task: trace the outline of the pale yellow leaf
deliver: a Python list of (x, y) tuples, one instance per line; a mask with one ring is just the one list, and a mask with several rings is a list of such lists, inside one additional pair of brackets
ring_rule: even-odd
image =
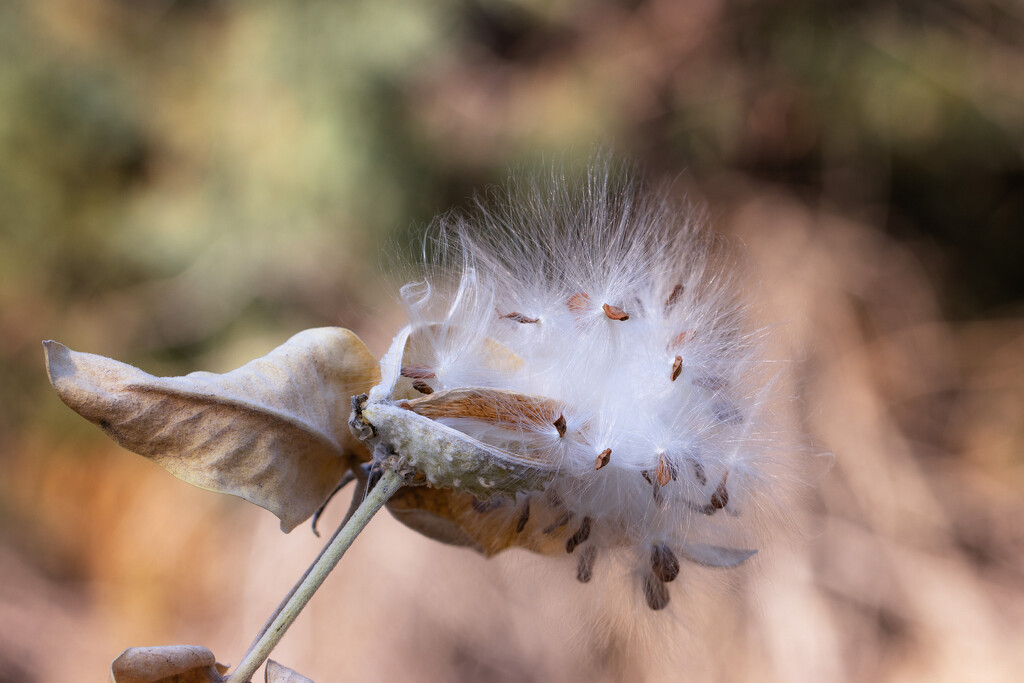
[(289, 668), (283, 666), (272, 660), (268, 660), (265, 670), (265, 683), (314, 683), (312, 680), (301, 675)]
[(220, 683), (223, 679), (222, 674), (226, 671), (226, 667), (217, 663), (213, 653), (205, 647), (181, 645), (177, 646), (127, 648), (111, 663), (109, 680), (113, 683)]
[(199, 372), (180, 377), (158, 378), (125, 364), (93, 354), (75, 352), (56, 342), (44, 342), (49, 377), (63, 402), (101, 428), (119, 444), (150, 459), (183, 480), (206, 489), (236, 495), (271, 511), (280, 518), (282, 529), (288, 532), (318, 510), (355, 459), (368, 460), (364, 447), (349, 433), (350, 396), (366, 392), (381, 380), (377, 362), (356, 335), (342, 328), (320, 328), (303, 331), (266, 355), (226, 374)]

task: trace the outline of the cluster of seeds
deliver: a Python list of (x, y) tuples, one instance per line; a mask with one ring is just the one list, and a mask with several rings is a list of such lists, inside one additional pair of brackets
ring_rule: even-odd
[(402, 355), (401, 380), (390, 397), (397, 405), (460, 433), (498, 456), (551, 468), (553, 474), (539, 490), (492, 490), (486, 481), (473, 482), (476, 515), (502, 521), (510, 534), (531, 537), (520, 545), (547, 552), (555, 545), (576, 558), (576, 578), (588, 583), (603, 550), (626, 556), (634, 567), (649, 608), (662, 610), (669, 602), (668, 585), (680, 575), (680, 558), (706, 566), (733, 566), (754, 554), (761, 522), (743, 519), (758, 513), (771, 459), (763, 406), (772, 375), (758, 356), (758, 335), (746, 329), (746, 317), (719, 240), (700, 228), (662, 195), (648, 196), (637, 184), (615, 180), (605, 170), (591, 174), (579, 189), (560, 181), (521, 189), (499, 207), (443, 226), (441, 243), (451, 258), (424, 283), (402, 289), (410, 321), (409, 341)]

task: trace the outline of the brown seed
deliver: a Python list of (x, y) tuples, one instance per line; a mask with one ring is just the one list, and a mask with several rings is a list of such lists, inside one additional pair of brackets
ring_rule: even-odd
[(543, 529), (542, 533), (549, 535), (556, 532), (568, 524), (572, 517), (571, 512), (565, 511), (560, 517)]
[(516, 532), (517, 534), (522, 532), (526, 526), (530, 517), (530, 500), (527, 498), (520, 513), (516, 526)]
[(643, 477), (652, 487), (652, 495), (655, 501), (659, 506), (662, 505), (663, 501), (661, 494), (661, 490), (662, 486), (657, 479), (652, 480), (649, 470), (643, 470), (640, 472)]
[(566, 547), (566, 552), (570, 554), (580, 545), (588, 539), (591, 532), (592, 521), (590, 517), (584, 517), (578, 530), (567, 540)]
[(604, 467), (609, 463), (612, 451), (610, 448), (606, 448), (597, 457), (595, 465), (595, 470), (598, 470)]
[(656, 611), (663, 609), (669, 604), (669, 594), (667, 585), (655, 576), (650, 574), (645, 576), (644, 581), (644, 592), (646, 601), (649, 608)]
[(583, 292), (579, 292), (571, 296), (568, 301), (568, 306), (571, 311), (579, 314), (586, 313), (590, 309), (591, 301), (589, 295)]
[(671, 341), (668, 346), (669, 350), (681, 347), (685, 342), (689, 335), (689, 331), (683, 331), (676, 335)]
[(707, 485), (707, 478), (705, 469), (701, 463), (696, 461), (692, 461), (694, 472), (695, 477), (700, 485)]
[(729, 495), (726, 486), (728, 471), (723, 476), (722, 480), (711, 497), (710, 502), (713, 507), (716, 510), (724, 508), (729, 502)]
[(606, 303), (601, 306), (602, 308), (609, 319), (619, 321), (625, 321), (629, 319), (629, 315), (619, 308)]
[(656, 578), (665, 583), (675, 580), (679, 574), (680, 566), (679, 560), (670, 548), (663, 544), (657, 544), (652, 546), (651, 555), (651, 568)]
[(434, 390), (430, 386), (424, 382), (420, 380), (414, 380), (412, 383), (413, 388), (419, 392), (425, 394), (432, 394)]
[(582, 548), (578, 556), (577, 571), (577, 580), (582, 583), (587, 583), (592, 579), (593, 573), (593, 569), (597, 554), (597, 547), (591, 544)]
[(677, 284), (669, 295), (665, 302), (664, 308), (667, 313), (675, 304), (683, 293), (685, 289), (682, 284)]
[(710, 498), (710, 502), (704, 505), (699, 505), (692, 503), (688, 503), (690, 508), (701, 513), (709, 516), (728, 505), (729, 500), (729, 496), (726, 484), (728, 473), (726, 473)]
[(681, 356), (676, 355), (674, 359), (672, 366), (671, 375), (670, 374), (671, 381), (675, 381), (681, 373), (682, 369), (682, 360)]
[(558, 418), (553, 422), (553, 424), (558, 432), (559, 437), (564, 437), (567, 430), (567, 424), (564, 416), (560, 414)]
[(409, 365), (401, 368), (400, 374), (404, 377), (421, 380), (434, 378), (435, 374), (432, 369), (425, 365)]
[(666, 486), (671, 480), (675, 478), (673, 475), (673, 469), (664, 452), (660, 452), (659, 455), (656, 473), (658, 484), (662, 487)]
[(513, 312), (511, 313), (499, 316), (502, 319), (509, 319), (519, 323), (526, 324), (535, 323), (539, 322), (539, 318), (532, 318), (518, 312)]

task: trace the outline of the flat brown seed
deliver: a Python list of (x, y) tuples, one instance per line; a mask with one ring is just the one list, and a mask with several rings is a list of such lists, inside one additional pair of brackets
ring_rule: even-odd
[(562, 528), (566, 526), (573, 516), (570, 512), (564, 512), (560, 517), (543, 529), (543, 533), (547, 535), (553, 534)]
[(606, 303), (601, 306), (602, 308), (609, 319), (619, 321), (625, 321), (629, 319), (629, 315), (619, 308)]
[(677, 284), (669, 295), (665, 302), (664, 307), (666, 312), (672, 308), (683, 293), (685, 289), (682, 284)]
[(705, 469), (701, 463), (696, 461), (692, 461), (694, 472), (695, 477), (700, 485), (707, 485), (707, 478)]
[(712, 495), (710, 501), (711, 504), (716, 510), (724, 508), (729, 502), (729, 496), (726, 484), (728, 473), (726, 472), (721, 481)]
[(519, 516), (516, 526), (516, 533), (519, 534), (525, 529), (530, 517), (530, 502), (528, 498), (524, 504)]
[(680, 375), (682, 370), (682, 360), (681, 356), (676, 355), (673, 361), (670, 378), (671, 378), (671, 381), (675, 381)]
[(434, 390), (427, 384), (421, 380), (414, 380), (412, 383), (413, 388), (419, 392), (425, 394), (432, 394)]
[(645, 599), (649, 608), (656, 611), (663, 609), (669, 604), (669, 594), (667, 585), (655, 576), (651, 574), (647, 574), (644, 579), (644, 591)]
[(590, 309), (591, 301), (589, 295), (583, 292), (579, 292), (571, 296), (568, 300), (568, 306), (571, 311), (575, 313), (585, 313)]
[(584, 517), (578, 530), (567, 540), (566, 547), (566, 552), (570, 554), (580, 545), (588, 539), (591, 532), (592, 521), (590, 517)]
[(587, 583), (593, 578), (593, 569), (597, 554), (597, 547), (591, 544), (582, 548), (578, 556), (577, 565), (577, 580), (582, 583)]
[(652, 547), (650, 562), (651, 560), (651, 568), (656, 578), (665, 583), (675, 580), (679, 574), (680, 566), (679, 560), (670, 548), (663, 544), (657, 544)]
[(511, 313), (499, 316), (502, 319), (509, 319), (522, 324), (538, 323), (539, 318), (532, 318), (518, 312), (513, 312)]
[(597, 457), (595, 465), (595, 470), (599, 470), (604, 467), (609, 463), (612, 451), (610, 448), (606, 448)]
[(410, 365), (401, 367), (400, 374), (404, 377), (421, 380), (434, 378), (435, 374), (432, 369), (425, 365)]
[(666, 486), (673, 478), (672, 473), (672, 468), (664, 452), (660, 452), (659, 455), (656, 473), (658, 484), (662, 487)]
[(669, 350), (681, 347), (685, 342), (689, 335), (689, 331), (683, 331), (675, 336), (670, 342), (668, 346)]
[(558, 432), (559, 437), (564, 437), (567, 430), (567, 424), (564, 416), (560, 414), (558, 418), (553, 422), (553, 424)]

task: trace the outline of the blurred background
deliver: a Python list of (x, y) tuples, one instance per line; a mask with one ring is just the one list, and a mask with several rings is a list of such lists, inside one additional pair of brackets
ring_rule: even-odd
[[(304, 526), (285, 537), (273, 516), (245, 503), (194, 489), (113, 444), (60, 403), (45, 379), (40, 340), (51, 338), (162, 374), (230, 370), (309, 326), (340, 325), (356, 330), (378, 354), (399, 324), (390, 265), (412, 250), (434, 214), (469, 204), (473, 189), (503, 181), (509, 167), (559, 158), (582, 163), (596, 144), (610, 149), (705, 204), (711, 223), (745, 245), (771, 320), (780, 321), (780, 353), (795, 359), (792, 392), (813, 451), (832, 463), (807, 474), (816, 487), (801, 504), (804, 539), (770, 550), (724, 594), (698, 573), (688, 578), (672, 615), (654, 621), (608, 582), (575, 587), (570, 569), (516, 553), (490, 561), (422, 539), (385, 516), (377, 518), (274, 656), (317, 681), (797, 681), (1011, 681), (1024, 669), (1024, 9), (1014, 0), (843, 1), (751, 0), (377, 0), (280, 2), (213, 0), (0, 0), (0, 681), (104, 680), (108, 662), (127, 646), (197, 643), (232, 663), (321, 545)], [(331, 506), (322, 526), (337, 524), (345, 503)]]

